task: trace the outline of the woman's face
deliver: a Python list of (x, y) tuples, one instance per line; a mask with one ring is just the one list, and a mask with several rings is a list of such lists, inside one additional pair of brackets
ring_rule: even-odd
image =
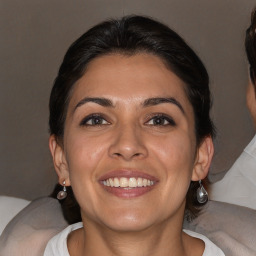
[(61, 181), (66, 180), (66, 184), (71, 185), (81, 209), (83, 221), (101, 224), (115, 230), (139, 230), (157, 224), (175, 216), (183, 217), (185, 205), (185, 198), (191, 179), (198, 180), (199, 176), (195, 174), (199, 159), (196, 144), (194, 117), (192, 107), (188, 100), (184, 90), (185, 85), (173, 72), (169, 71), (159, 57), (147, 54), (139, 54), (129, 57), (116, 54), (96, 58), (89, 65), (84, 76), (76, 84), (69, 105), (65, 126), (63, 150), (59, 146), (61, 164), (57, 164), (58, 173)]

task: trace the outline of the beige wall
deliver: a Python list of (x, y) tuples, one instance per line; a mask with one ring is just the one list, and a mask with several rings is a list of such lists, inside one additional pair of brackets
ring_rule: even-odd
[(253, 128), (245, 104), (245, 89), (247, 81), (247, 69), (243, 46), (244, 32), (249, 22), (250, 11), (256, 3), (254, 0), (193, 0), (124, 0), (74, 0), (0, 0), (0, 24), (1, 28), (0, 45), (0, 84), (1, 88), (0, 101), (0, 194), (16, 196), (32, 199), (50, 193), (56, 180), (48, 149), (48, 135), (47, 126), (49, 93), (59, 65), (68, 46), (74, 40), (92, 25), (110, 16), (114, 17), (132, 13), (152, 16), (168, 24), (184, 37), (196, 51), (205, 63), (209, 71), (214, 100), (213, 116), (218, 129), (218, 138), (216, 142), (216, 154), (212, 171), (219, 172), (227, 169), (248, 142), (253, 135)]

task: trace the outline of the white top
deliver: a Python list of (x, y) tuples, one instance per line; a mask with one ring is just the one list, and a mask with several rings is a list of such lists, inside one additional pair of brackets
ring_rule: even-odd
[(29, 204), (30, 202), (24, 199), (17, 198), (13, 197), (4, 196), (0, 196), (0, 235), (6, 226), (11, 220), (14, 216)]
[[(71, 225), (66, 228), (61, 232), (52, 238), (48, 243), (44, 252), (44, 256), (70, 256), (67, 246), (67, 238), (69, 234), (70, 233), (75, 230), (80, 228), (84, 225), (80, 222), (75, 224)], [(203, 255), (201, 256), (225, 256), (221, 249), (219, 248), (207, 238), (204, 236), (195, 232), (187, 230), (183, 230), (189, 235), (198, 238), (204, 241), (205, 245), (205, 249)]]
[(213, 184), (210, 189), (209, 194), (211, 200), (219, 201), (234, 204), (256, 209), (256, 134), (248, 145), (236, 161), (223, 178), (223, 179)]

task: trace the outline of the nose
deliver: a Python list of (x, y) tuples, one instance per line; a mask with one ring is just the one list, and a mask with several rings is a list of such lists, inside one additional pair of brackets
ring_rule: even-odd
[(111, 144), (109, 148), (109, 155), (113, 158), (124, 159), (122, 160), (130, 161), (134, 159), (142, 159), (148, 155), (148, 152), (144, 142), (145, 142), (142, 135), (140, 131), (140, 128), (135, 126), (130, 126), (126, 124), (121, 127), (118, 127), (113, 135), (114, 137)]

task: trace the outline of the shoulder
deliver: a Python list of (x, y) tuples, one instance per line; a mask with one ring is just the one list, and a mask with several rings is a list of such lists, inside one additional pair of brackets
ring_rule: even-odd
[(204, 252), (202, 256), (225, 256), (225, 255), (222, 250), (218, 247), (211, 241), (208, 238), (201, 234), (188, 230), (183, 230), (184, 232), (193, 237), (195, 237), (201, 239), (205, 244), (205, 248)]
[(255, 135), (248, 145), (244, 150), (245, 152), (249, 154), (254, 158), (256, 158), (256, 135)]
[(216, 244), (228, 255), (256, 255), (256, 241), (255, 237), (256, 223), (256, 211), (245, 207), (214, 201), (209, 201), (202, 209), (199, 214), (197, 218), (190, 222), (186, 220), (184, 222), (184, 228), (190, 230), (198, 232), (207, 236), (212, 241)]
[(256, 196), (256, 178), (255, 174), (256, 162), (256, 137), (256, 135), (247, 146), (239, 157), (221, 180), (217, 182), (212, 184), (210, 187), (209, 195), (211, 200), (219, 201), (234, 204), (256, 209), (256, 202), (255, 204)]
[(60, 256), (69, 256), (67, 245), (67, 238), (70, 233), (75, 230), (83, 227), (82, 221), (71, 225), (67, 227), (62, 231), (56, 235), (48, 242), (44, 252), (44, 256), (53, 256), (51, 255)]
[[(30, 203), (24, 208), (8, 223), (0, 237), (0, 255), (34, 255), (32, 256), (42, 255), (46, 246), (47, 242), (54, 236), (62, 230), (68, 225), (63, 216), (59, 202), (55, 199), (48, 197), (43, 197), (35, 200)], [(22, 205), (18, 205), (24, 207), (24, 203), (22, 201)], [(2, 214), (0, 214), (0, 221), (1, 219)]]

